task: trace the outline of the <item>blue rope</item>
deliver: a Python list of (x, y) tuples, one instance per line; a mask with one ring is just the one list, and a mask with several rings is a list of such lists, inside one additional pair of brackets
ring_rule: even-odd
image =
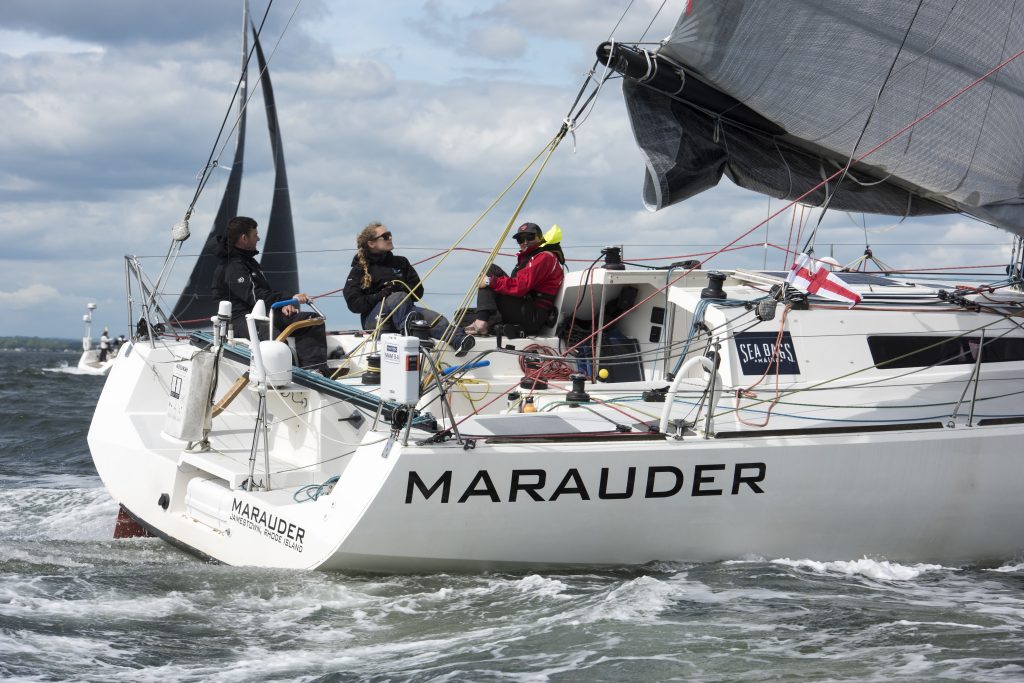
[(707, 307), (712, 304), (724, 307), (733, 307), (744, 306), (749, 302), (745, 301), (722, 299), (702, 299), (698, 303), (694, 310), (693, 318), (685, 345), (672, 371), (673, 376), (678, 373), (688, 352), (691, 342), (698, 335), (699, 326), (703, 321), (705, 313)]
[[(334, 484), (338, 482), (340, 477), (336, 475), (319, 484), (313, 484), (304, 486), (297, 490), (293, 496), (294, 501), (299, 503), (311, 500), (316, 501), (320, 496), (330, 492), (328, 489), (332, 489)], [(305, 497), (300, 499), (300, 495)]]

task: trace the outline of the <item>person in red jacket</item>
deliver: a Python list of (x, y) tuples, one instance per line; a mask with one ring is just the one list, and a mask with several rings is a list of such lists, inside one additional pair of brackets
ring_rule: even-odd
[(556, 298), (564, 279), (560, 250), (545, 250), (542, 231), (536, 223), (525, 223), (516, 229), (514, 236), (519, 245), (518, 263), (509, 276), (499, 267), (492, 264), (479, 284), (475, 321), (465, 329), (467, 333), (479, 336), (489, 334), (493, 326), (500, 323), (518, 324), (527, 335), (537, 334), (552, 316)]

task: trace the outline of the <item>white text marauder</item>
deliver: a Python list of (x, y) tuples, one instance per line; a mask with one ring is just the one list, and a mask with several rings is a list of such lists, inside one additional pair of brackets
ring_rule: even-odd
[[(640, 490), (636, 487), (637, 467), (627, 467), (624, 476), (612, 476), (609, 468), (601, 468), (599, 481), (587, 482), (578, 469), (572, 468), (554, 476), (544, 469), (513, 469), (509, 474), (496, 477), (486, 470), (478, 470), (466, 486), (455, 489), (462, 492), (456, 502), (463, 503), (477, 497), (493, 502), (552, 501), (571, 496), (584, 500), (592, 500), (591, 491), (596, 491), (598, 500), (630, 499)], [(681, 495), (700, 496), (737, 495), (742, 492), (765, 493), (759, 484), (764, 481), (767, 469), (765, 463), (735, 463), (730, 474), (726, 464), (703, 464), (694, 466), (689, 490)], [(438, 476), (421, 475), (416, 471), (409, 471), (405, 503), (412, 504), (416, 492), (425, 500), (433, 499), (443, 503), (450, 503), (453, 486), (453, 472), (447, 469)], [(685, 478), (682, 470), (674, 466), (651, 466), (646, 468), (642, 497), (647, 498), (668, 498), (684, 491)], [(504, 499), (494, 481), (504, 484), (506, 475), (508, 483), (499, 489), (507, 495)], [(559, 482), (552, 487), (549, 482)]]

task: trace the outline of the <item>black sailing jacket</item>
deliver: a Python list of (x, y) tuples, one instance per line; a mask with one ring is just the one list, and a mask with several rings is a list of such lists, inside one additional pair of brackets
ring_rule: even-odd
[(352, 267), (345, 284), (343, 292), (346, 303), (350, 311), (364, 316), (370, 312), (376, 304), (392, 292), (405, 292), (411, 290), (416, 301), (422, 298), (424, 290), (416, 270), (405, 257), (397, 256), (390, 252), (367, 254), (367, 260), (372, 281), (368, 287), (362, 288), (363, 270), (356, 255), (352, 260)]
[(255, 258), (260, 253), (256, 250), (243, 250), (227, 244), (223, 238), (218, 238), (220, 248), (217, 255), (222, 259), (215, 271), (212, 284), (213, 293), (221, 300), (230, 300), (232, 307), (232, 321), (243, 317), (250, 312), (258, 299), (263, 300), (268, 309), (272, 303), (292, 298), (295, 293), (282, 292), (272, 289), (269, 282)]

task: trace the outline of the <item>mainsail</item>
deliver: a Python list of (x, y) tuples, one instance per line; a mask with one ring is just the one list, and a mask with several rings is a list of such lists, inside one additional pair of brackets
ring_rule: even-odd
[[(243, 48), (241, 86), (238, 93), (240, 105), (235, 154), (225, 191), (209, 234), (184, 288), (173, 309), (171, 321), (176, 327), (193, 328), (208, 325), (210, 317), (216, 314), (218, 302), (212, 291), (214, 273), (218, 264), (218, 250), (217, 237), (225, 235), (227, 222), (238, 213), (245, 142), (248, 55), (243, 36)], [(252, 27), (254, 46), (258, 61), (275, 172), (275, 181), (270, 216), (263, 234), (263, 253), (261, 264), (275, 290), (300, 292), (295, 252), (295, 243), (288, 184), (272, 86), (267, 66), (255, 26)]]
[[(642, 197), (654, 211), (715, 186), (724, 174), (739, 186), (779, 198), (802, 198), (803, 203), (829, 206), (844, 210), (901, 215), (960, 212), (1024, 236), (1024, 59), (1015, 59), (1024, 47), (1024, 8), (1010, 0), (893, 0), (883, 3), (854, 0), (691, 0), (668, 38), (655, 53), (607, 43), (598, 50), (599, 58), (626, 75), (623, 88), (634, 133), (648, 163)], [(840, 185), (833, 181), (812, 192), (814, 187), (869, 151), (864, 160), (854, 164)]]
[(300, 292), (299, 288), (295, 241), (289, 191), (282, 144), (270, 76), (266, 61), (254, 27), (254, 43), (260, 71), (263, 96), (267, 118), (275, 175), (273, 195), (268, 225), (264, 238), (261, 265), (274, 289), (286, 292)]

